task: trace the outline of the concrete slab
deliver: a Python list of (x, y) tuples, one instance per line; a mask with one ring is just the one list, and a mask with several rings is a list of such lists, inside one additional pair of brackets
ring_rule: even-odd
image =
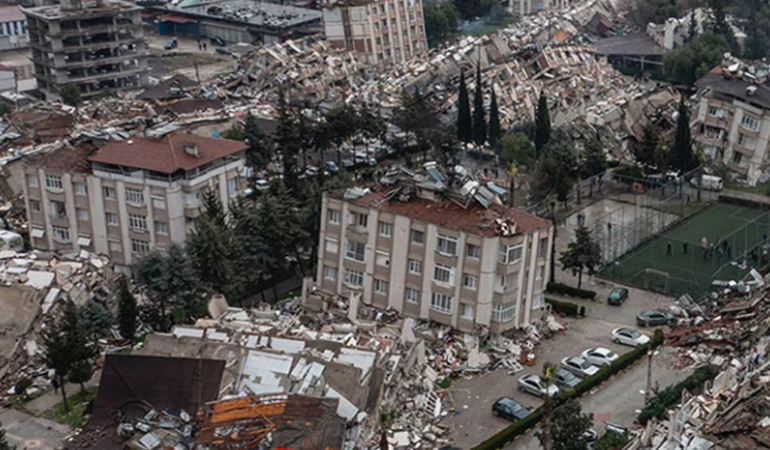
[(0, 421), (6, 431), (6, 436), (10, 444), (19, 449), (27, 449), (52, 450), (62, 448), (63, 440), (70, 432), (67, 426), (58, 423), (47, 419), (39, 418), (17, 410), (9, 409), (0, 409)]
[(30, 287), (18, 286), (6, 287), (2, 286), (0, 290), (0, 378), (8, 370), (7, 366), (18, 346), (24, 342), (21, 338), (28, 332), (38, 312), (44, 294)]

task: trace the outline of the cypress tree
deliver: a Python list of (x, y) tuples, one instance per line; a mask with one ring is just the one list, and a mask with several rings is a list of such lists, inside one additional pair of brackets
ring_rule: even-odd
[(547, 144), (550, 139), (551, 127), (549, 114), (548, 110), (547, 99), (543, 91), (541, 94), (536, 111), (535, 132), (535, 137), (534, 141), (535, 145), (535, 157), (537, 160), (540, 156), (541, 149)]
[(119, 330), (122, 337), (132, 344), (136, 335), (138, 310), (137, 301), (130, 291), (125, 277), (120, 283), (119, 287), (118, 324)]
[(483, 102), (484, 100), (483, 96), (482, 83), (480, 68), (480, 64), (477, 62), (476, 81), (474, 99), (473, 122), (472, 126), (473, 136), (473, 141), (478, 145), (483, 145), (487, 138), (487, 127)]
[(465, 80), (464, 72), (461, 71), (461, 76), (459, 90), (457, 128), (457, 136), (459, 141), (465, 143), (471, 142), (472, 138), (472, 122), (469, 97)]
[(675, 140), (669, 154), (669, 164), (672, 169), (679, 171), (683, 173), (693, 169), (699, 164), (692, 148), (692, 144), (691, 133), (689, 123), (689, 112), (682, 95), (679, 107), (676, 130)]
[(502, 133), (496, 96), (494, 89), (492, 89), (491, 101), (489, 117), (489, 140), (493, 149), (498, 150)]

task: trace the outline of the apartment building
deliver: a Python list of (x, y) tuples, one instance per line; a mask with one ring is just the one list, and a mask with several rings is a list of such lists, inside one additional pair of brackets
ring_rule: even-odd
[(117, 266), (129, 266), (136, 262), (138, 256), (156, 247), (166, 247), (173, 242), (184, 242), (199, 215), (201, 195), (206, 190), (214, 190), (226, 206), (242, 189), (240, 174), (244, 167), (246, 145), (241, 142), (209, 138), (174, 132), (159, 139), (140, 138), (124, 141), (112, 141), (98, 149), (90, 146), (62, 147), (52, 152), (33, 158), (22, 166), (25, 178), (24, 189), (31, 244), (36, 248), (66, 252), (84, 250), (108, 255)]
[(526, 326), (541, 317), (540, 311), (544, 306), (544, 292), (549, 275), (553, 228), (550, 222), (495, 202), (478, 203), (473, 195), (467, 197), (434, 195), (430, 190), (418, 189), (417, 194), (397, 193), (390, 188), (386, 191), (362, 192), (341, 191), (325, 193), (323, 201), (318, 259), (317, 284), (322, 292), (346, 297), (360, 293), (362, 303), (380, 308), (392, 308), (407, 316), (428, 319), (469, 332), (477, 325), (487, 326), (495, 333)]
[(423, 14), (422, 0), (333, 0), (323, 4), (323, 20), (326, 39), (332, 46), (352, 51), (369, 64), (378, 65), (386, 65), (403, 62), (414, 56), (427, 53), (428, 49)]
[(693, 126), (693, 139), (703, 150), (706, 156), (714, 162), (725, 165), (739, 178), (744, 179), (751, 185), (755, 185), (768, 163), (768, 144), (770, 140), (770, 88), (766, 84), (761, 84), (750, 74), (731, 73), (727, 68), (718, 67), (695, 82), (698, 89), (697, 99), (694, 103), (691, 122)]
[(24, 15), (20, 6), (16, 5), (0, 6), (0, 51), (21, 48), (28, 46), (28, 35), (26, 27), (27, 23)]
[(139, 88), (147, 83), (148, 71), (146, 59), (148, 55), (140, 13), (142, 8), (133, 4), (112, 0), (98, 0), (94, 5), (82, 5), (80, 0), (62, 0), (60, 4), (23, 9), (26, 18), (35, 76), (40, 90), (48, 100), (60, 100), (60, 89), (67, 84), (79, 85), (83, 98), (94, 97), (106, 89), (122, 90)]
[(566, 8), (569, 4), (569, 0), (508, 0), (508, 7), (511, 13), (521, 16), (535, 14), (545, 10), (553, 10)]

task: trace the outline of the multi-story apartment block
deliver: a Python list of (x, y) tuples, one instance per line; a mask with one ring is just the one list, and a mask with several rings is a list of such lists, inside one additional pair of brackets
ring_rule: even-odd
[(25, 179), (24, 188), (31, 243), (35, 248), (62, 251), (78, 251), (82, 249), (108, 255), (117, 266), (131, 266), (138, 256), (156, 247), (166, 247), (172, 242), (184, 242), (199, 215), (201, 195), (206, 190), (213, 189), (225, 205), (240, 192), (246, 145), (241, 142), (209, 138), (180, 133), (167, 135), (159, 139), (138, 139), (110, 142), (95, 151), (92, 147), (65, 147), (32, 159), (23, 166)]
[(418, 194), (393, 194), (393, 190), (369, 192), (361, 196), (343, 192), (330, 192), (324, 195), (318, 256), (317, 284), (322, 292), (347, 297), (358, 294), (364, 304), (380, 308), (392, 308), (407, 316), (427, 319), (469, 332), (477, 325), (487, 326), (495, 333), (526, 326), (541, 317), (539, 310), (544, 307), (544, 292), (549, 275), (553, 228), (550, 222), (524, 212), (492, 202), (486, 207), (472, 198), (468, 201), (436, 197), (426, 190), (423, 196), (418, 188)]
[(509, 9), (512, 14), (516, 14), (520, 16), (535, 14), (545, 10), (551, 10), (562, 9), (568, 6), (570, 0), (508, 0)]
[(40, 90), (48, 100), (60, 100), (60, 89), (67, 84), (79, 85), (83, 98), (97, 95), (104, 89), (138, 89), (147, 82), (147, 52), (140, 12), (142, 8), (133, 4), (112, 0), (100, 0), (90, 7), (83, 7), (80, 0), (62, 0), (59, 5), (43, 6), (25, 9), (35, 77)]
[(333, 0), (323, 5), (323, 17), (325, 34), (328, 42), (334, 47), (347, 49), (356, 53), (369, 64), (386, 65), (405, 61), (416, 55), (424, 54), (428, 50), (423, 13), (422, 0)]
[(694, 125), (693, 130), (693, 138), (703, 148), (704, 152), (713, 162), (723, 164), (738, 176), (752, 185), (756, 184), (768, 163), (770, 135), (770, 88), (765, 84), (759, 84), (755, 78), (747, 74), (730, 73), (728, 69), (718, 67), (695, 82), (698, 90), (691, 121)]

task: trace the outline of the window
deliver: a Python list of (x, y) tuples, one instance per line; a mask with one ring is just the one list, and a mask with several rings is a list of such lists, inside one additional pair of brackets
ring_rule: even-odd
[(31, 200), (29, 201), (30, 207), (30, 209), (35, 212), (40, 212), (41, 210), (41, 204), (39, 201), (35, 200)]
[(418, 275), (422, 274), (422, 262), (417, 260), (411, 260), (410, 258), (408, 265), (409, 269), (409, 273)]
[(77, 219), (81, 221), (89, 221), (89, 214), (87, 209), (77, 208), (76, 209)]
[(337, 254), (339, 252), (338, 245), (338, 240), (331, 238), (326, 238), (325, 241), (326, 245), (325, 246), (325, 251), (331, 253)]
[(430, 309), (446, 314), (451, 314), (451, 309), (452, 297), (444, 294), (433, 292), (431, 298)]
[(106, 215), (107, 223), (108, 225), (117, 226), (118, 224), (118, 215), (115, 213), (107, 212)]
[(238, 189), (238, 179), (236, 178), (232, 178), (227, 180), (228, 184), (228, 189), (230, 198), (231, 197), (236, 197)]
[(420, 245), (424, 244), (424, 232), (419, 230), (411, 230), (411, 242), (416, 244), (420, 244)]
[(477, 289), (478, 279), (475, 275), (465, 274), (463, 277), (463, 285), (466, 289), (475, 290)]
[(156, 221), (154, 223), (155, 234), (160, 234), (167, 235), (168, 233), (168, 225), (166, 222)]
[(344, 282), (349, 285), (359, 287), (363, 285), (363, 276), (364, 278), (363, 272), (358, 271), (349, 269), (345, 269)]
[(356, 213), (352, 213), (351, 216), (351, 225), (366, 228), (368, 224), (368, 215), (366, 214)]
[(340, 210), (332, 209), (330, 208), (327, 210), (328, 214), (328, 219), (329, 223), (335, 224), (339, 224), (340, 222)]
[(507, 322), (513, 320), (516, 315), (516, 302), (509, 302), (511, 303), (496, 304), (493, 306), (492, 317), (492, 321), (496, 322), (501, 323)]
[(454, 268), (444, 265), (440, 264), (436, 264), (434, 270), (434, 280), (437, 282), (449, 284), (454, 286)]
[(346, 256), (347, 258), (362, 262), (365, 260), (365, 244), (359, 242), (349, 241), (347, 242)]
[(515, 264), (519, 262), (522, 256), (522, 251), (523, 247), (522, 244), (516, 244), (514, 245), (502, 246), (500, 252), (500, 263), (505, 264)]
[(69, 228), (65, 227), (53, 225), (52, 230), (53, 237), (57, 242), (66, 243), (70, 242), (70, 237)]
[(457, 254), (457, 240), (451, 237), (443, 235), (438, 235), (437, 240), (437, 248), (438, 252), (445, 255), (454, 256)]
[(38, 179), (36, 175), (27, 175), (27, 178), (29, 187), (36, 188), (38, 187)]
[(460, 303), (460, 309), (459, 307), (460, 317), (461, 317), (465, 319), (473, 319), (474, 317), (474, 307), (471, 305), (463, 303)]
[(74, 183), (74, 191), (76, 195), (79, 195), (83, 196), (87, 195), (87, 191), (86, 184), (81, 182), (78, 182)]
[(116, 199), (116, 192), (115, 188), (111, 187), (104, 187), (103, 192), (104, 190), (104, 196), (106, 199), (110, 199), (112, 200)]
[(390, 256), (388, 252), (378, 250), (376, 253), (375, 264), (381, 266), (389, 266), (390, 258)]
[(338, 268), (326, 265), (324, 267), (324, 278), (328, 280), (336, 280), (337, 276), (337, 269)]
[(475, 245), (471, 244), (467, 244), (467, 256), (471, 258), (478, 259), (480, 258), (480, 254), (481, 250), (480, 246)]
[(744, 134), (743, 133), (739, 133), (739, 138), (738, 136), (737, 144), (742, 146), (746, 146), (747, 140), (748, 142), (748, 137)]
[(150, 243), (146, 241), (141, 240), (132, 238), (131, 241), (132, 253), (140, 255), (150, 251)]
[(545, 258), (546, 256), (547, 249), (548, 245), (548, 238), (542, 238), (539, 243), (538, 250), (538, 257), (541, 258)]
[(387, 281), (382, 280), (378, 279), (374, 279), (374, 288), (376, 293), (383, 294), (387, 294), (389, 286), (389, 282)]
[(136, 230), (141, 230), (143, 231), (147, 229), (146, 217), (140, 215), (130, 214), (128, 215), (129, 221), (129, 227)]
[(405, 295), (407, 302), (414, 303), (419, 303), (420, 291), (416, 289), (407, 287), (406, 290)]
[(384, 222), (380, 221), (378, 225), (380, 235), (386, 237), (390, 237), (392, 234), (392, 224), (387, 222)]
[(536, 269), (536, 280), (542, 280), (544, 272), (544, 266), (538, 266)]
[(737, 152), (734, 151), (733, 154), (732, 160), (734, 164), (740, 164), (743, 155), (741, 153)]
[(59, 201), (52, 201), (54, 200), (50, 201), (51, 213), (54, 217), (66, 217), (66, 208), (64, 203)]
[(746, 128), (753, 131), (757, 131), (759, 127), (760, 123), (758, 120), (746, 114), (744, 114), (741, 120), (741, 124)]
[(60, 176), (54, 175), (46, 175), (46, 184), (47, 188), (57, 190), (62, 190), (63, 188), (62, 178)]
[(130, 188), (126, 188), (125, 191), (126, 202), (133, 204), (140, 205), (144, 204), (144, 192), (140, 189)]

